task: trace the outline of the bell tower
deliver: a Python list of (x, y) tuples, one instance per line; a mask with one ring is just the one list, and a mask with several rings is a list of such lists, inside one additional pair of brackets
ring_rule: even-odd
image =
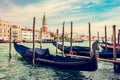
[(43, 17), (42, 24), (42, 31), (44, 32), (48, 32), (47, 22), (45, 14), (45, 12)]

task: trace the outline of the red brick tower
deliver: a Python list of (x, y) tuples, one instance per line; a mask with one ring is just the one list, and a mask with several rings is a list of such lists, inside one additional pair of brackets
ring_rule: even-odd
[(44, 32), (48, 32), (47, 22), (46, 17), (44, 12), (44, 14), (42, 24), (42, 31)]

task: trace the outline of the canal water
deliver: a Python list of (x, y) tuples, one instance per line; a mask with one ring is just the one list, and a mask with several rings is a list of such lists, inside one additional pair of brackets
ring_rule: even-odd
[[(93, 72), (83, 71), (73, 72), (75, 71), (64, 71), (56, 69), (55, 69), (51, 67), (40, 65), (35, 65), (33, 68), (32, 65), (23, 60), (20, 55), (16, 52), (12, 44), (12, 59), (9, 63), (9, 53), (8, 55), (9, 51), (9, 44), (5, 43), (0, 43), (0, 80), (120, 80), (120, 74), (118, 73), (114, 73), (113, 66), (113, 65), (114, 64), (100, 61), (98, 61), (98, 70)], [(55, 54), (55, 52), (56, 48), (51, 44), (45, 44), (44, 42), (43, 47), (44, 48), (49, 48), (51, 53), (54, 54)], [(81, 43), (73, 43), (73, 45), (81, 45), (81, 46), (83, 45), (88, 46), (88, 42), (85, 42)], [(32, 44), (30, 43), (20, 43), (23, 45), (30, 47), (32, 47)], [(36, 47), (38, 47), (40, 46), (39, 43), (36, 43)], [(65, 45), (70, 45), (70, 43), (66, 42)], [(60, 54), (60, 51), (59, 52)]]

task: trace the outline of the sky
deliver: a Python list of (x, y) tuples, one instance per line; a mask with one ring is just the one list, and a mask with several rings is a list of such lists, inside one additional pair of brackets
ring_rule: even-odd
[(107, 26), (107, 35), (110, 36), (112, 35), (112, 26), (115, 25), (116, 25), (116, 33), (120, 27), (120, 0), (0, 0), (0, 19), (6, 21), (7, 21), (20, 25), (24, 27), (32, 28), (33, 21), (33, 17), (36, 17), (36, 29), (40, 29), (38, 28), (42, 27), (42, 20), (44, 13), (45, 12), (47, 20), (47, 24), (49, 31), (53, 31), (55, 32), (57, 28), (59, 29), (59, 33), (61, 33), (62, 27), (63, 22), (65, 21), (65, 31), (66, 33), (70, 33), (70, 28), (71, 20), (73, 23), (73, 33), (84, 34), (88, 34), (88, 24), (90, 21), (91, 25), (91, 34), (97, 36), (97, 32), (99, 32), (99, 35), (102, 36), (104, 35), (104, 27)]

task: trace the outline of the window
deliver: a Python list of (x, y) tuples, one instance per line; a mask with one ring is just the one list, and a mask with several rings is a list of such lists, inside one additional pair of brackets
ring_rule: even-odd
[(13, 25), (12, 28), (17, 29), (17, 26), (15, 25)]
[(2, 28), (0, 28), (0, 33), (2, 33)]
[(2, 34), (0, 34), (0, 37), (2, 37)]
[(6, 29), (4, 29), (4, 33), (6, 33)]

